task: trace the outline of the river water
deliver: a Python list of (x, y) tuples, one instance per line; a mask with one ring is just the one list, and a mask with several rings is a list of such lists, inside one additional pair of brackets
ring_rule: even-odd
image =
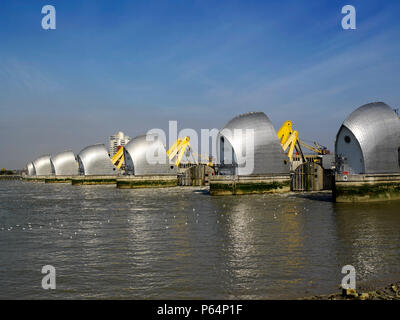
[[(365, 286), (385, 285), (400, 278), (400, 202), (364, 204), (333, 204), (329, 193), (315, 194), (261, 195), (212, 197), (207, 194), (207, 189), (189, 187), (161, 189), (118, 190), (113, 186), (74, 186), (67, 184), (49, 184), (15, 181), (0, 181), (0, 298), (5, 299), (98, 299), (290, 299), (337, 292), (342, 279), (341, 268), (349, 264), (356, 268), (358, 285)], [(56, 267), (56, 290), (44, 290), (41, 286), (42, 276), (41, 269), (45, 264)]]

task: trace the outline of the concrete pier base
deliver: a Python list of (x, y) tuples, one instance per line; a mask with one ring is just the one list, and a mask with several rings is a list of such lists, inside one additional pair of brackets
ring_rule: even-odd
[(157, 188), (174, 187), (178, 185), (178, 179), (176, 175), (161, 175), (155, 176), (134, 176), (120, 177), (116, 179), (117, 188), (122, 189), (147, 188)]
[(383, 201), (400, 199), (400, 174), (392, 174), (370, 174), (348, 175), (335, 175), (335, 182), (333, 190), (333, 198), (335, 202), (362, 202)]
[(290, 175), (274, 175), (243, 176), (213, 176), (210, 180), (210, 195), (240, 195), (249, 194), (272, 193), (277, 193), (290, 192)]
[(112, 184), (116, 184), (116, 182), (117, 176), (76, 176), (78, 177), (73, 177), (71, 180), (72, 185), (99, 185)]
[(73, 178), (77, 177), (75, 176), (50, 176), (52, 177), (47, 177), (44, 182), (47, 183), (71, 183)]
[(45, 182), (45, 179), (49, 178), (51, 176), (24, 176), (23, 179), (24, 181), (33, 182)]
[(0, 175), (0, 180), (21, 180), (22, 178), (22, 176), (20, 175)]

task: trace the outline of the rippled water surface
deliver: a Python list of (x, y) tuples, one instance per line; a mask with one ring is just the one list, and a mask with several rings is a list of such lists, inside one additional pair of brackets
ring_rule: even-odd
[[(16, 181), (0, 181), (0, 298), (15, 299), (77, 298), (146, 299), (268, 299), (300, 298), (317, 294), (336, 292), (343, 276), (340, 272), (343, 265), (351, 264), (356, 268), (358, 284), (384, 284), (388, 281), (400, 279), (400, 202), (350, 205), (332, 203), (330, 194), (253, 195), (249, 196), (210, 197), (205, 189), (187, 188), (119, 190), (112, 186), (72, 186), (68, 184), (46, 184)], [(57, 290), (45, 290), (41, 289), (41, 267), (49, 264), (56, 268)]]

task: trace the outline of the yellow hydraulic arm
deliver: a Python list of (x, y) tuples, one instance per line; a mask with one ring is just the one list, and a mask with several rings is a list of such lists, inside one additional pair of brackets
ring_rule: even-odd
[(172, 160), (176, 155), (176, 166), (180, 166), (179, 165), (183, 156), (185, 152), (188, 147), (190, 148), (190, 142), (189, 144), (190, 138), (188, 137), (183, 138), (185, 139), (178, 138), (175, 143), (171, 146), (167, 152), (167, 154), (169, 158), (169, 160)]
[(200, 161), (201, 163), (205, 163), (206, 161), (206, 165), (212, 167), (214, 166), (213, 160), (212, 156), (211, 156), (204, 154), (199, 154), (191, 150), (191, 155), (192, 155), (195, 162), (198, 162), (194, 159), (196, 158), (201, 160)]
[(278, 131), (277, 136), (282, 145), (288, 140), (290, 135), (293, 133), (293, 128), (292, 123), (289, 119), (288, 121), (285, 121), (284, 123)]
[(293, 129), (292, 122), (288, 120), (282, 125), (277, 134), (279, 140), (284, 151), (285, 153), (288, 148), (289, 148), (287, 155), (288, 155), (290, 161), (292, 161), (293, 157), (294, 149), (296, 148), (297, 149), (296, 145), (299, 141), (298, 136), (298, 131), (294, 130), (293, 132)]
[(321, 150), (314, 147), (303, 142), (304, 141), (299, 141), (301, 145), (314, 152), (318, 154), (321, 154)]
[(291, 162), (293, 156), (294, 148), (301, 153), (304, 161), (304, 157), (302, 153), (301, 146), (302, 146), (320, 155), (323, 155), (327, 153), (326, 147), (322, 147), (316, 142), (314, 142), (315, 146), (312, 146), (300, 140), (298, 136), (298, 132), (295, 130), (293, 130), (293, 126), (291, 121), (286, 121), (279, 130), (277, 134), (282, 146), (284, 152), (289, 146), (288, 156)]
[(124, 148), (122, 147), (120, 147), (118, 151), (116, 153), (111, 159), (111, 161), (120, 171), (120, 169), (124, 162)]
[(312, 146), (299, 140), (300, 144), (310, 150), (318, 154), (323, 155), (327, 153), (327, 151), (326, 147), (322, 147), (316, 142), (314, 142), (315, 146)]

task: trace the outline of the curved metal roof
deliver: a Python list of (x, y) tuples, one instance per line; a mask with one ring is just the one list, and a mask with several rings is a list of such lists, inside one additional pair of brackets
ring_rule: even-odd
[(44, 155), (40, 157), (39, 157), (32, 162), (35, 170), (35, 174), (38, 176), (45, 176), (52, 175), (52, 169), (50, 159), (50, 155)]
[(335, 144), (336, 154), (341, 154), (341, 150), (338, 146), (338, 137), (345, 126), (354, 136), (357, 140), (361, 149), (364, 165), (364, 173), (391, 173), (400, 171), (399, 162), (400, 134), (400, 121), (398, 115), (389, 106), (382, 102), (374, 102), (360, 107), (350, 114), (344, 122), (337, 135)]
[[(237, 172), (238, 175), (249, 174), (289, 173), (289, 164), (277, 136), (277, 133), (270, 120), (263, 112), (251, 112), (237, 116), (228, 122), (220, 132), (217, 141), (217, 150), (220, 150), (220, 143), (221, 137), (229, 141), (234, 151), (236, 158), (238, 153), (244, 153), (246, 150), (246, 129), (254, 129), (254, 153), (246, 154), (247, 160), (254, 163), (254, 168), (251, 173), (245, 168), (239, 164)], [(243, 134), (242, 139), (238, 139), (234, 132), (235, 129), (242, 129)], [(228, 135), (224, 132), (227, 128), (232, 134)], [(221, 156), (218, 152), (218, 162), (221, 162)]]
[(69, 176), (78, 175), (78, 163), (76, 160), (74, 153), (71, 151), (65, 151), (54, 156), (50, 158), (54, 171), (55, 175), (64, 175)]
[(107, 150), (104, 144), (95, 144), (87, 147), (80, 151), (77, 156), (79, 164), (84, 175), (117, 175), (118, 171), (116, 167), (112, 163)]
[[(126, 169), (129, 173), (133, 173), (135, 175), (168, 174), (176, 174), (176, 166), (169, 163), (165, 148), (161, 140), (155, 135), (142, 135), (134, 138), (124, 147), (125, 151), (125, 157)], [(152, 155), (159, 160), (158, 163), (151, 163), (147, 157)], [(147, 156), (145, 154), (149, 152)]]
[(29, 162), (26, 167), (27, 169), (27, 175), (30, 176), (34, 176), (36, 174), (34, 166), (32, 162)]

